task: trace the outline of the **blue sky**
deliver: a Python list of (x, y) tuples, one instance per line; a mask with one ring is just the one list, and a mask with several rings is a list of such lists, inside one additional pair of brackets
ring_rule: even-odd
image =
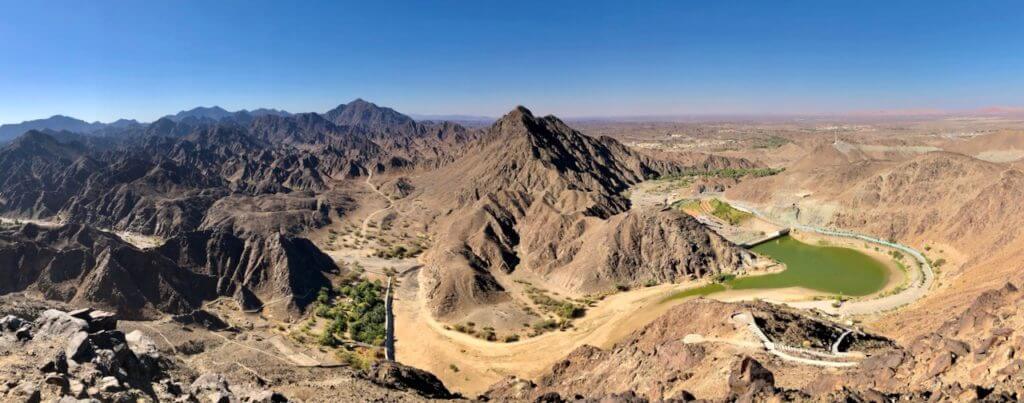
[(324, 111), (358, 96), (408, 113), (500, 115), (517, 104), (566, 117), (697, 114), (806, 114), (899, 109), (967, 109), (990, 106), (1024, 106), (1024, 1), (667, 1), (663, 2), (581, 1), (296, 2), (232, 1), (0, 1), (0, 124), (59, 114), (104, 121), (122, 117), (148, 120), (194, 106), (220, 105), (228, 109), (274, 107), (294, 111)]

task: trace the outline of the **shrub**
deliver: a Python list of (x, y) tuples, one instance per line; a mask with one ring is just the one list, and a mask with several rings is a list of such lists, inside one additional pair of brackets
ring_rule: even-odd
[(532, 326), (534, 330), (541, 331), (550, 330), (554, 329), (558, 327), (558, 325), (556, 321), (552, 319), (546, 319), (534, 323)]

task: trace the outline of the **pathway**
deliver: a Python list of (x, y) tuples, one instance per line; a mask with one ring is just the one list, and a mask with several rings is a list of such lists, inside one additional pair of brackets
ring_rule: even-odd
[(844, 361), (838, 361), (815, 359), (795, 356), (789, 353), (811, 355), (827, 358), (850, 358), (854, 355), (840, 353), (836, 354), (832, 354), (816, 351), (787, 346), (773, 342), (767, 337), (754, 320), (752, 315), (748, 313), (741, 313), (733, 316), (732, 320), (747, 327), (761, 342), (764, 348), (767, 352), (787, 361), (810, 365), (829, 367), (850, 367), (858, 365), (858, 362)]
[(374, 185), (371, 181), (373, 174), (371, 170), (365, 182), (368, 187), (387, 201), (387, 206), (370, 213), (363, 221), (361, 228), (361, 233), (363, 237), (367, 237), (367, 231), (369, 224), (374, 216), (392, 208), (393, 204), (390, 198), (381, 191), (378, 186)]

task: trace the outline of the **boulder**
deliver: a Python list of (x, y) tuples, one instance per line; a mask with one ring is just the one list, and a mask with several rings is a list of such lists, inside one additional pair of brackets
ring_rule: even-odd
[(284, 403), (289, 401), (285, 396), (279, 393), (269, 390), (254, 393), (246, 399), (246, 403)]
[(135, 330), (127, 334), (125, 337), (127, 343), (132, 352), (141, 358), (143, 356), (159, 356), (159, 351), (156, 344), (152, 340), (139, 330)]
[(205, 402), (236, 402), (237, 400), (231, 391), (227, 382), (223, 375), (217, 374), (208, 374), (200, 375), (190, 386), (190, 393)]
[(774, 375), (757, 361), (749, 357), (742, 357), (744, 358), (734, 363), (728, 381), (729, 389), (732, 394), (737, 396), (750, 395), (756, 395), (762, 392), (770, 392), (774, 391)]
[(25, 325), (15, 331), (15, 338), (19, 341), (27, 341), (33, 338), (29, 325)]
[(96, 387), (101, 391), (109, 393), (119, 391), (123, 389), (121, 382), (115, 377), (111, 376), (107, 376), (102, 378), (97, 382)]
[(89, 334), (84, 331), (79, 331), (71, 336), (65, 346), (64, 352), (67, 358), (76, 362), (82, 363), (91, 360), (94, 355), (92, 345), (89, 340)]
[(46, 373), (67, 373), (68, 371), (67, 357), (65, 351), (58, 351), (54, 358), (51, 360), (46, 362), (40, 366), (40, 371)]
[(28, 323), (19, 317), (11, 315), (7, 315), (0, 319), (0, 332), (14, 332)]
[(92, 311), (88, 316), (87, 322), (89, 323), (89, 332), (108, 331), (116, 330), (117, 321), (116, 314), (105, 311)]
[(453, 396), (439, 379), (431, 373), (391, 361), (379, 361), (370, 368), (369, 375), (372, 381), (383, 386), (401, 390), (413, 390), (426, 397), (435, 398), (449, 398)]
[(230, 326), (220, 318), (211, 312), (201, 309), (197, 309), (188, 314), (176, 315), (172, 316), (172, 320), (178, 323), (186, 325), (197, 325), (212, 331), (219, 331), (228, 329)]
[(35, 321), (35, 331), (37, 336), (54, 339), (67, 339), (79, 332), (84, 332), (88, 330), (89, 326), (87, 321), (83, 319), (74, 317), (62, 311), (52, 309), (48, 309), (41, 314)]
[(953, 365), (954, 361), (954, 354), (945, 350), (932, 360), (932, 364), (927, 373), (927, 377), (933, 378), (943, 373)]

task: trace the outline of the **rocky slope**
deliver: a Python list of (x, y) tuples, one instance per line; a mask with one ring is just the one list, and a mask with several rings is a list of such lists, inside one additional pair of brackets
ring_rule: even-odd
[[(780, 373), (788, 369), (800, 371), (800, 366), (790, 367), (769, 355), (744, 346), (756, 340), (743, 325), (739, 325), (729, 320), (734, 314), (752, 312), (765, 326), (770, 337), (781, 343), (788, 339), (803, 339), (818, 340), (817, 334), (827, 343), (832, 329), (840, 329), (839, 325), (798, 315), (768, 304), (730, 304), (700, 299), (677, 306), (657, 320), (606, 350), (585, 345), (575, 350), (536, 380), (508, 379), (495, 385), (484, 395), (490, 398), (528, 400), (547, 395), (557, 395), (569, 400), (574, 397), (593, 398), (626, 393), (650, 400), (671, 399), (692, 400), (696, 397), (716, 401), (734, 401), (744, 394), (789, 396), (787, 400), (808, 396), (794, 391), (800, 388), (799, 381)], [(892, 348), (883, 343), (870, 343), (866, 340), (856, 341), (854, 349), (869, 348), (873, 351), (885, 352)], [(719, 341), (691, 342), (692, 335), (698, 335), (704, 340), (723, 340)], [(764, 381), (764, 385), (751, 385), (757, 378)], [(768, 325), (774, 326), (775, 334), (767, 329)], [(776, 390), (776, 385), (783, 387), (789, 391)], [(763, 401), (766, 395), (753, 401)], [(741, 358), (745, 355), (757, 359)], [(747, 382), (739, 382), (745, 376)]]
[[(306, 401), (313, 402), (372, 400), (379, 401), (412, 402), (455, 397), (431, 374), (396, 363), (378, 364), (364, 374), (345, 368), (334, 368), (331, 374), (320, 374), (320, 379), (330, 379), (330, 384), (297, 384), (274, 377), (263, 378), (251, 372), (211, 372), (193, 355), (189, 360), (172, 350), (166, 350), (146, 332), (138, 330), (127, 331), (112, 313), (83, 309), (69, 312), (39, 307), (16, 309), (18, 315), (11, 315), (11, 305), (0, 308), (0, 401), (57, 401), (85, 399), (92, 401), (268, 402)], [(202, 328), (193, 328), (189, 333), (205, 333)], [(166, 336), (158, 333), (156, 340), (167, 341)], [(301, 367), (290, 372), (302, 372)]]
[(39, 292), (46, 298), (68, 302), (75, 306), (99, 306), (113, 311), (126, 318), (149, 318), (161, 313), (186, 313), (219, 296), (233, 297), (246, 309), (262, 308), (264, 302), (277, 300), (274, 312), (288, 312), (303, 308), (320, 288), (331, 285), (324, 274), (338, 272), (334, 263), (307, 240), (278, 234), (242, 239), (225, 232), (206, 231), (181, 234), (172, 238), (158, 249), (140, 250), (112, 234), (79, 225), (44, 228), (28, 224), (19, 229), (0, 232), (0, 275), (3, 279), (0, 294), (29, 290)]
[(667, 399), (725, 401), (894, 401), (898, 400), (961, 401), (1013, 401), (1024, 393), (1018, 386), (1019, 363), (1010, 358), (1015, 347), (1013, 328), (1017, 314), (999, 320), (1022, 295), (1012, 286), (982, 297), (965, 315), (947, 321), (940, 332), (901, 346), (881, 337), (865, 333), (854, 333), (844, 351), (856, 351), (867, 355), (857, 367), (829, 370), (781, 360), (764, 352), (745, 326), (730, 322), (731, 315), (749, 311), (774, 343), (827, 351), (846, 326), (802, 312), (762, 303), (730, 304), (701, 299), (682, 304), (605, 351), (588, 345), (580, 347), (535, 380), (509, 378), (493, 386), (484, 396), (490, 399), (527, 401), (537, 399), (552, 401), (623, 396), (652, 401)]
[[(419, 180), (433, 184), (422, 193), (436, 204), (451, 206), (447, 215), (439, 219), (436, 246), (426, 253), (421, 279), (434, 315), (452, 321), (481, 306), (515, 306), (517, 296), (508, 293), (509, 277), (521, 272), (540, 279), (543, 285), (576, 295), (613, 289), (617, 284), (676, 281), (724, 271), (733, 273), (749, 263), (745, 253), (707, 230), (690, 217), (671, 211), (632, 211), (624, 193), (629, 186), (649, 177), (694, 168), (694, 159), (661, 160), (633, 152), (610, 138), (595, 139), (575, 131), (554, 117), (537, 118), (520, 106), (495, 123), (464, 156)], [(705, 164), (748, 164), (744, 160), (704, 160)]]

